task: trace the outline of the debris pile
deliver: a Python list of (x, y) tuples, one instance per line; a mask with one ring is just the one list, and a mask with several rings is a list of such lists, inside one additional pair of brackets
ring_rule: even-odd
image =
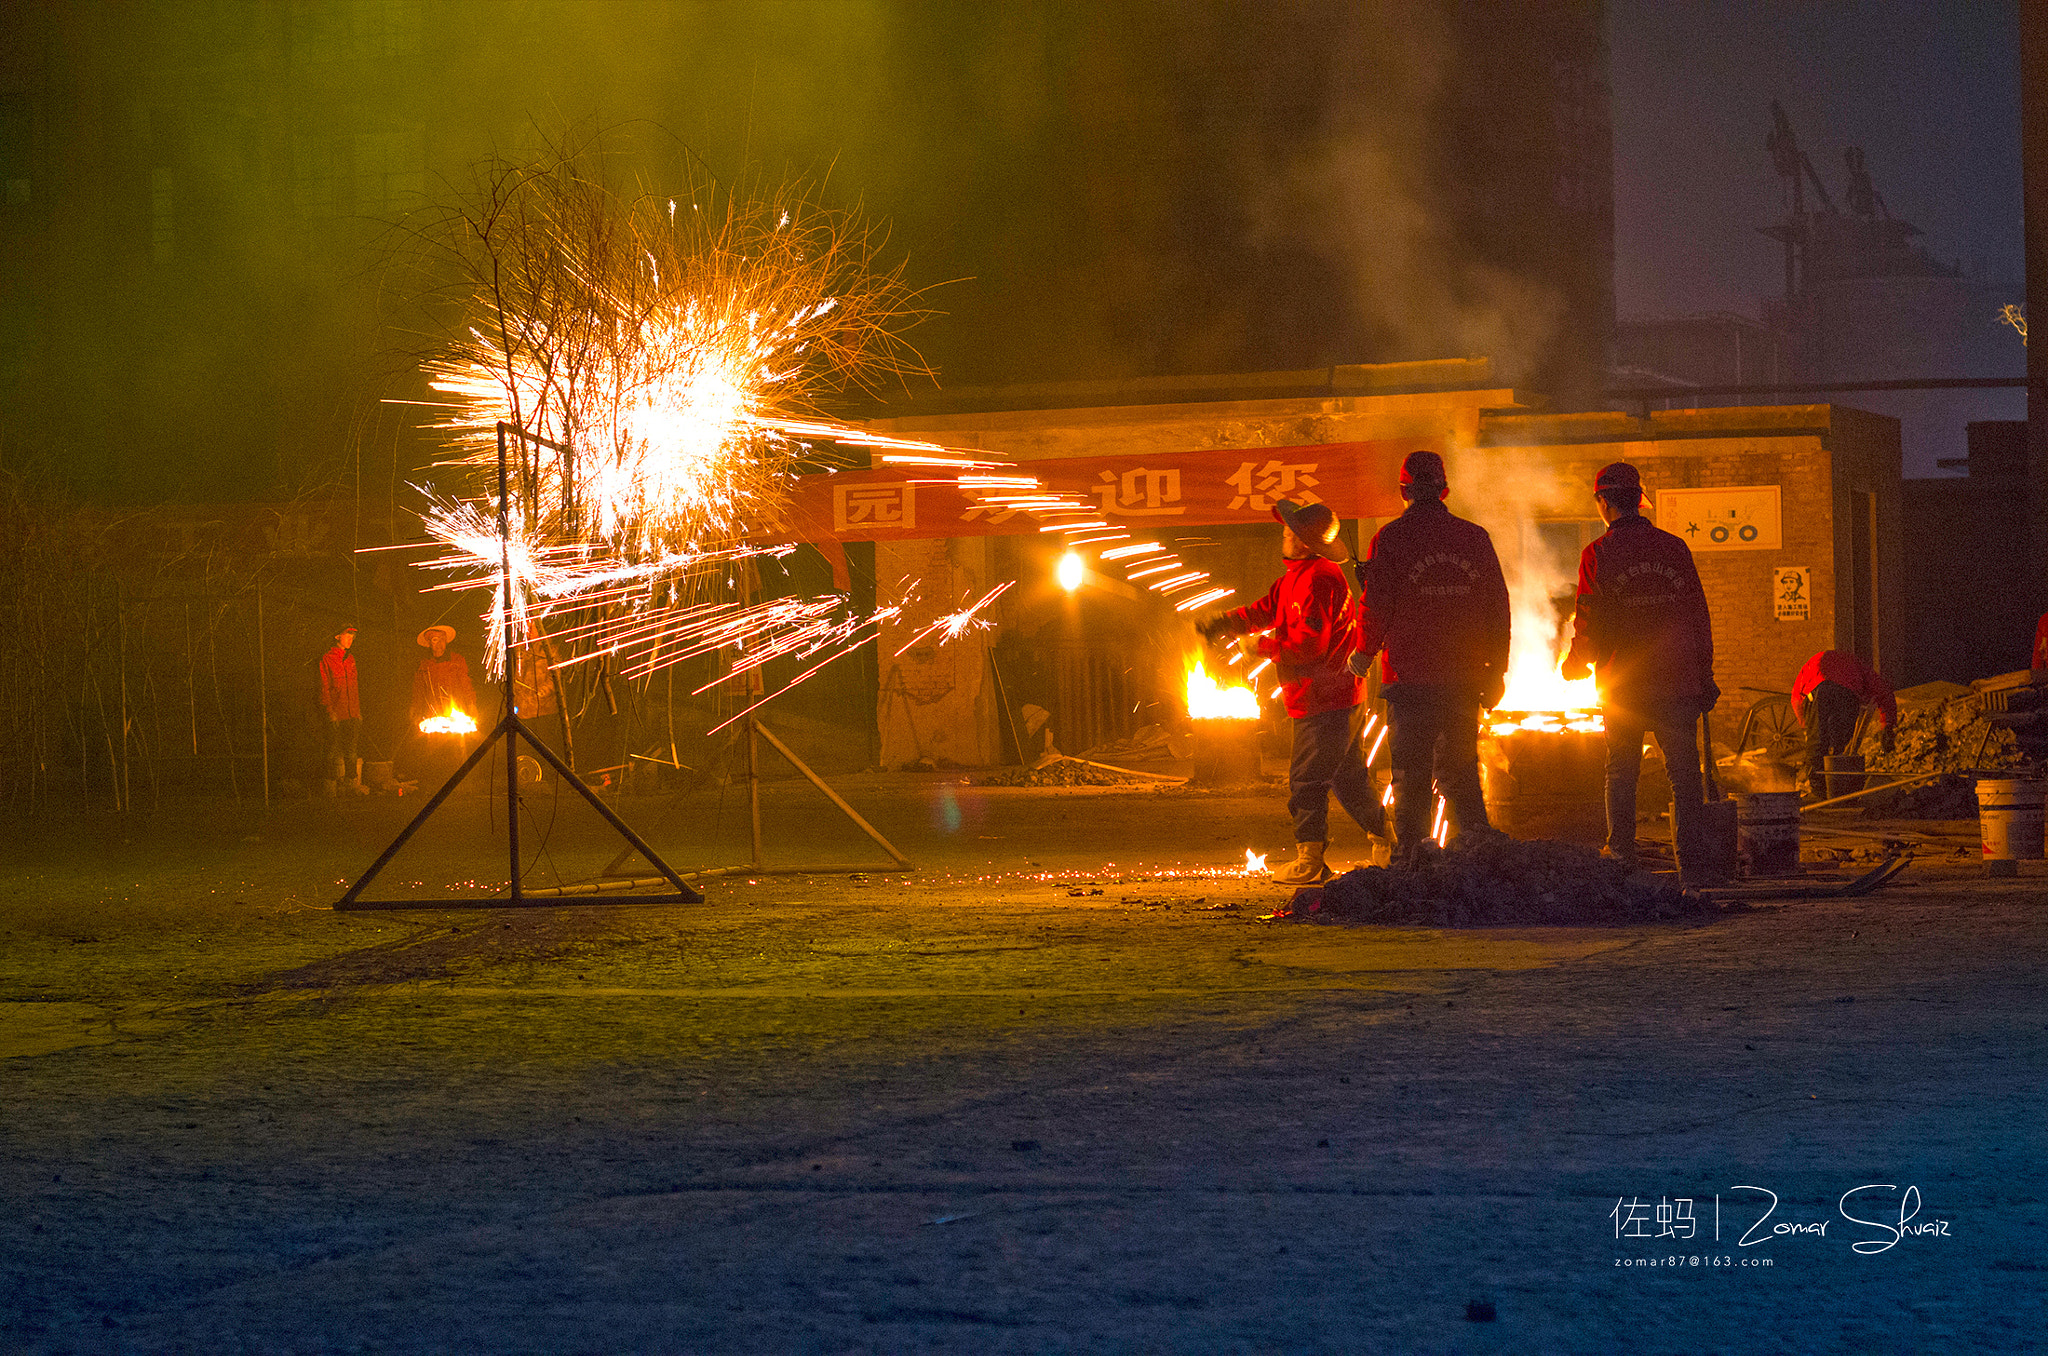
[(1551, 840), (1519, 841), (1501, 835), (1460, 843), (1413, 869), (1358, 868), (1324, 886), (1298, 890), (1285, 917), (1303, 921), (1394, 923), (1450, 927), (1514, 925), (1613, 925), (1714, 916), (1719, 910), (1707, 897), (1637, 874), (1587, 848)]
[(1878, 728), (1873, 723), (1860, 748), (1870, 771), (1902, 775), (2002, 768), (2020, 761), (2021, 755), (2011, 731), (1996, 725), (1986, 716), (1982, 695), (1973, 693), (1926, 705), (1901, 706), (1892, 754), (1882, 753)]
[(1005, 768), (977, 778), (974, 784), (982, 786), (1026, 787), (1126, 786), (1159, 785), (1153, 778), (1123, 774), (1069, 759), (1059, 759), (1038, 767), (1026, 768)]
[(1945, 820), (1977, 819), (1979, 813), (1974, 784), (1968, 777), (1950, 774), (1919, 786), (1895, 790), (1880, 790), (1865, 796), (1862, 801), (1868, 815), (1879, 818)]

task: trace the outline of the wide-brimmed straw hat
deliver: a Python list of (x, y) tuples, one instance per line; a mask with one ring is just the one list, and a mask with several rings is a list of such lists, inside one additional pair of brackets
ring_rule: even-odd
[(1302, 503), (1284, 499), (1275, 502), (1273, 516), (1287, 526), (1306, 547), (1325, 558), (1341, 563), (1349, 559), (1349, 551), (1338, 535), (1339, 524), (1332, 510), (1323, 503)]
[(441, 636), (445, 644), (453, 644), (457, 634), (453, 627), (441, 624), (431, 625), (420, 632), (417, 638), (418, 645), (424, 648), (432, 648), (433, 638), (437, 635)]

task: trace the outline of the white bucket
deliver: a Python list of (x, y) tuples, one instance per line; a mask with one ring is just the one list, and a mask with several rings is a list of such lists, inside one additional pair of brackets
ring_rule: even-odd
[(1975, 790), (1979, 804), (1983, 857), (1988, 860), (2040, 860), (2044, 854), (2044, 792), (2048, 792), (2048, 783), (2012, 779), (1985, 779), (1977, 782)]

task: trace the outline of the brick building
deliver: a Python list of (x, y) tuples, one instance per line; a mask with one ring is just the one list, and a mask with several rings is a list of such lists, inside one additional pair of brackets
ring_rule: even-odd
[[(1853, 650), (1888, 672), (1904, 660), (1900, 454), (1897, 421), (1838, 406), (1810, 405), (1616, 413), (1538, 414), (1514, 390), (1492, 384), (1484, 359), (1110, 385), (1020, 388), (955, 394), (956, 409), (880, 422), (879, 427), (1029, 464), (1237, 449), (1253, 460), (1271, 448), (1314, 459), (1327, 480), (1345, 458), (1384, 454), (1404, 443), (1442, 447), (1452, 467), (1452, 509), (1487, 525), (1510, 572), (1552, 605), (1517, 618), (1538, 628), (1568, 615), (1578, 550), (1602, 530), (1590, 496), (1594, 470), (1614, 459), (1640, 466), (1654, 516), (1692, 541), (1715, 621), (1720, 733), (1727, 733), (1758, 691), (1787, 691), (1801, 662), (1820, 648)], [(1042, 533), (945, 537), (927, 523), (927, 537), (876, 544), (876, 585), (885, 599), (922, 580), (930, 611), (1008, 578), (1018, 581), (1001, 600), (994, 631), (896, 655), (885, 633), (877, 710), (884, 766), (933, 757), (974, 765), (1002, 760), (1011, 743), (995, 688), (1000, 679), (1012, 710), (1027, 701), (1047, 708), (1067, 752), (1176, 716), (1184, 660), (1196, 649), (1186, 616), (1099, 566), (1074, 593), (1052, 583), (1058, 550)], [(1240, 522), (1172, 532), (1178, 550), (1237, 595), (1219, 607), (1256, 599), (1278, 571), (1277, 533), (1261, 508)], [(1400, 508), (1389, 474), (1380, 497), (1344, 524), (1355, 546)], [(916, 613), (903, 619), (905, 640), (926, 622)]]

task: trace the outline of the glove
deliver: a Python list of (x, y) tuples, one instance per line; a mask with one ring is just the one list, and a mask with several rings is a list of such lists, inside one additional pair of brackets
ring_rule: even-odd
[(1194, 629), (1204, 640), (1212, 642), (1220, 637), (1230, 633), (1230, 617), (1224, 613), (1217, 613), (1197, 620), (1194, 624)]
[(1490, 711), (1496, 708), (1504, 698), (1506, 684), (1505, 675), (1496, 671), (1489, 674), (1482, 686), (1480, 693), (1480, 705), (1482, 711)]
[(1349, 673), (1360, 678), (1369, 678), (1374, 656), (1355, 650), (1346, 660), (1346, 667)]
[(1704, 687), (1699, 701), (1702, 714), (1709, 713), (1718, 705), (1721, 695), (1720, 690), (1710, 677), (1704, 680)]
[(1568, 681), (1579, 681), (1591, 676), (1592, 669), (1589, 663), (1567, 656), (1561, 667), (1561, 676)]

